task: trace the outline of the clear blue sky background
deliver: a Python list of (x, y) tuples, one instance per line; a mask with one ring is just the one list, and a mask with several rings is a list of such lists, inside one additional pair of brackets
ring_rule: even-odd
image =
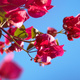
[[(66, 36), (62, 34), (58, 34), (56, 37), (56, 39), (58, 38), (60, 45), (63, 45), (64, 43), (64, 50), (66, 50), (66, 51), (62, 57), (58, 57), (51, 60), (51, 63), (53, 64), (46, 66), (42, 67), (38, 66), (40, 65), (34, 62), (35, 61), (30, 61), (30, 59), (27, 54), (26, 52), (22, 51), (18, 53), (15, 52), (15, 56), (14, 59), (19, 65), (23, 67), (24, 71), (20, 78), (17, 80), (80, 80), (80, 38), (78, 39), (74, 39), (74, 41), (68, 41), (67, 37)], [(73, 16), (71, 15), (75, 16), (80, 13), (80, 0), (53, 0), (52, 3), (53, 6), (54, 4), (54, 8), (48, 11), (50, 12), (48, 13), (44, 16), (40, 18), (34, 19), (36, 18), (31, 18), (27, 21), (24, 23), (26, 27), (26, 28), (32, 26), (33, 26), (38, 29), (38, 30), (43, 32), (46, 33), (47, 31), (47, 27), (53, 27), (59, 31), (62, 29), (62, 24), (63, 24), (62, 22), (64, 17), (69, 16)], [(2, 59), (5, 55), (5, 53), (2, 55), (0, 55), (0, 60), (2, 60)], [(31, 53), (32, 56), (35, 56), (36, 53)], [(25, 44), (25, 49), (27, 45), (28, 44)]]

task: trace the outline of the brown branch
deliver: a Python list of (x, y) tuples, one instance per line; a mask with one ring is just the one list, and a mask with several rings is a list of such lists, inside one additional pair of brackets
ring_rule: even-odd
[(6, 38), (11, 42), (12, 41), (3, 34), (2, 35)]

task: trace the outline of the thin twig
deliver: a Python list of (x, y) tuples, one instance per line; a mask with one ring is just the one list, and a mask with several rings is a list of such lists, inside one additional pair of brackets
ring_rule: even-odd
[(24, 40), (24, 39), (13, 36), (14, 38), (14, 39), (25, 42), (30, 43), (35, 41), (36, 40), (30, 41)]
[(28, 52), (36, 48), (34, 47), (36, 46), (32, 47), (32, 48), (28, 50)]
[(2, 35), (6, 38), (11, 42), (12, 41), (3, 34)]
[(28, 52), (30, 53), (37, 52), (37, 50), (33, 51)]

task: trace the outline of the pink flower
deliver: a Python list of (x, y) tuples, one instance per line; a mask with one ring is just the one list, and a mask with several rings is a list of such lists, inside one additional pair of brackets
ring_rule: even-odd
[(9, 23), (12, 25), (16, 26), (16, 27), (20, 28), (25, 21), (29, 19), (29, 17), (26, 11), (24, 10), (22, 10), (18, 8), (18, 9), (12, 11), (7, 14), (6, 13), (6, 17), (10, 17)]
[(48, 2), (48, 0), (35, 0), (35, 3), (39, 6), (45, 6)]
[(4, 42), (0, 41), (0, 52), (2, 55), (4, 51), (3, 47), (4, 49)]
[(47, 65), (51, 63), (50, 61), (52, 61), (50, 60), (58, 56), (62, 56), (64, 52), (63, 47), (64, 45), (59, 46), (59, 44), (58, 46), (54, 38), (54, 37), (48, 34), (39, 34), (36, 38), (35, 44), (34, 44), (37, 49), (38, 49), (37, 54), (34, 60), (36, 62), (42, 63), (42, 65), (45, 64), (43, 65)]
[(28, 10), (28, 14), (32, 17), (37, 18), (41, 17), (47, 13), (49, 9), (50, 9), (54, 6), (51, 5), (51, 0), (35, 0), (32, 2), (33, 3), (29, 5)]
[[(22, 72), (22, 68), (17, 64), (13, 61), (12, 60), (11, 58), (13, 58), (13, 55), (10, 53), (9, 55), (5, 57), (4, 61), (3, 61), (1, 66), (0, 64), (0, 74), (1, 78), (6, 79), (10, 79), (8, 80), (19, 78), (19, 76), (20, 76)], [(9, 58), (10, 58), (10, 59), (9, 60)]]
[[(15, 28), (11, 27), (8, 29), (8, 31), (7, 31), (11, 35), (14, 36), (14, 33), (16, 31), (17, 28), (15, 27)], [(6, 45), (9, 45), (11, 42), (10, 42), (12, 40), (7, 34), (5, 35), (7, 38), (5, 38), (5, 43)], [(7, 39), (8, 38), (8, 39)], [(10, 41), (9, 40), (10, 40)]]
[(38, 62), (40, 65), (41, 66), (47, 65), (51, 64), (50, 60), (51, 62), (51, 58), (48, 56), (44, 56), (43, 58), (44, 60), (46, 57), (46, 62), (42, 62), (42, 60), (40, 56), (38, 55), (37, 54), (34, 60), (34, 62)]
[(47, 10), (44, 8), (38, 7), (40, 6), (33, 6), (35, 5), (31, 6), (30, 7), (28, 10), (28, 14), (32, 17), (37, 18), (41, 17), (47, 13)]
[(67, 34), (68, 40), (72, 41), (74, 37), (75, 38), (79, 38), (80, 36), (80, 13), (79, 15), (75, 17), (71, 16), (69, 17), (65, 17), (63, 20), (63, 27), (65, 30)]
[(27, 30), (25, 30), (28, 35), (27, 39), (26, 37), (25, 40), (27, 40), (31, 39), (32, 35), (31, 37), (31, 29), (34, 27), (32, 26), (28, 28), (25, 29)]
[[(11, 46), (6, 50), (9, 52), (14, 52), (12, 51), (20, 52), (22, 49), (15, 43), (11, 44)], [(16, 41), (23, 49), (24, 43), (25, 42), (20, 41)]]
[(47, 9), (48, 10), (52, 8), (54, 6), (51, 5), (51, 1), (53, 0), (35, 0), (35, 3), (39, 6), (41, 7), (42, 6), (46, 7)]
[(0, 5), (3, 4), (8, 4), (8, 1), (6, 0), (0, 0)]
[(57, 30), (53, 28), (49, 27), (48, 28), (47, 33), (53, 36), (54, 38), (57, 34)]
[[(63, 48), (62, 50), (63, 46), (64, 45), (58, 46), (60, 45), (53, 45), (55, 46), (48, 45), (48, 47), (46, 46), (41, 46), (39, 50), (38, 48), (37, 54), (40, 56), (43, 55), (41, 56), (46, 55), (46, 57), (49, 56), (52, 58), (54, 58), (58, 56), (62, 56), (64, 52)], [(44, 61), (45, 61), (44, 57), (43, 60)]]
[(36, 38), (36, 40), (34, 44), (37, 49), (42, 46), (45, 45), (51, 45), (49, 44), (53, 45), (56, 45), (56, 41), (55, 41), (54, 37), (48, 34), (39, 34)]
[(11, 4), (12, 4), (16, 6), (19, 6), (25, 4), (27, 0), (6, 0)]
[(13, 79), (15, 79), (19, 77), (22, 71), (22, 70), (15, 62), (11, 61), (9, 62), (4, 62), (1, 67), (0, 74), (2, 78)]
[(27, 0), (25, 4), (25, 6), (27, 9), (30, 8), (30, 5), (34, 5), (35, 1), (34, 3), (34, 0)]
[[(4, 10), (4, 11), (9, 12), (7, 11), (12, 11), (14, 9), (18, 8), (20, 6), (25, 4), (26, 2), (26, 0), (0, 0), (0, 4)], [(5, 5), (5, 6), (4, 7), (4, 5)]]

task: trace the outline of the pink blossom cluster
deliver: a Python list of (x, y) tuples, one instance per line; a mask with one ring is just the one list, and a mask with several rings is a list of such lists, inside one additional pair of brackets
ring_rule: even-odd
[[(9, 19), (8, 20), (6, 23), (7, 27), (9, 27), (9, 29), (7, 31), (8, 35), (7, 33), (5, 36), (5, 42), (0, 42), (0, 43), (4, 43), (0, 45), (2, 46), (3, 45), (10, 45), (7, 49), (3, 49), (3, 47), (1, 47), (1, 53), (2, 55), (4, 51), (7, 53), (11, 52), (16, 51), (18, 52), (22, 50), (15, 42), (13, 43), (12, 43), (13, 41), (9, 35), (8, 34), (10, 34), (12, 36), (14, 36), (14, 34), (17, 29), (17, 28), (21, 28), (21, 27), (25, 21), (29, 19), (30, 18), (29, 15), (32, 17), (37, 18), (41, 17), (47, 13), (49, 9), (50, 10), (53, 6), (51, 5), (51, 1), (53, 0), (0, 0), (0, 6), (2, 6), (1, 8), (5, 11), (6, 11), (7, 14), (5, 14), (5, 17)], [(32, 38), (32, 34), (31, 31), (33, 27), (32, 25), (30, 28), (26, 28), (25, 30), (28, 35), (28, 37), (23, 40), (28, 40)], [(15, 40), (23, 49), (24, 42), (16, 39)], [(24, 11), (24, 8), (27, 9), (28, 12), (27, 13), (25, 9)], [(43, 35), (45, 35), (44, 33)], [(47, 33), (46, 35), (48, 35)], [(47, 44), (46, 42), (45, 44)]]
[(35, 44), (34, 44), (37, 50), (38, 50), (37, 53), (37, 54), (34, 60), (36, 62), (38, 62), (42, 65), (47, 65), (52, 63), (50, 62), (51, 60), (52, 59), (58, 56), (62, 56), (64, 52), (63, 47), (65, 45), (57, 45), (57, 43), (53, 36), (52, 36), (49, 34), (39, 34), (36, 38)]
[[(39, 63), (42, 66), (51, 64), (51, 60), (59, 56), (63, 56), (65, 50), (63, 49), (64, 45), (59, 45), (59, 43), (57, 39), (56, 40), (56, 36), (60, 33), (67, 35), (67, 37), (69, 41), (73, 41), (74, 38), (79, 38), (80, 36), (80, 15), (79, 13), (76, 17), (72, 16), (66, 17), (63, 19), (63, 28), (62, 30), (58, 32), (57, 30), (52, 27), (48, 27), (47, 33), (44, 33), (39, 31), (35, 28), (32, 26), (27, 28), (22, 24), (30, 18), (30, 16), (34, 18), (39, 18), (43, 16), (47, 13), (49, 12), (47, 11), (51, 9), (55, 6), (51, 5), (52, 0), (0, 0), (0, 39), (3, 35), (5, 37), (5, 41), (0, 41), (0, 53), (3, 54), (4, 52), (8, 54), (9, 53), (16, 51), (17, 52), (21, 52), (19, 51), (24, 50), (28, 54), (32, 61), (33, 59), (35, 63)], [(11, 60), (4, 60), (0, 66), (0, 77), (4, 78), (5, 79), (14, 79), (19, 77), (22, 72), (22, 68), (17, 65), (16, 63)], [(32, 53), (35, 52), (37, 53), (34, 58), (29, 54)], [(27, 48), (25, 50), (24, 47), (24, 43), (28, 43), (29, 44)], [(12, 57), (10, 56), (9, 56), (8, 59)]]
[[(34, 18), (38, 18), (44, 16), (48, 11), (49, 10), (54, 7), (52, 6), (54, 5), (51, 5), (52, 0), (0, 0), (0, 12), (2, 12), (0, 15), (0, 18), (1, 16), (2, 20), (0, 20), (0, 36), (1, 38), (2, 34), (1, 30), (5, 33), (7, 34), (3, 35), (5, 37), (5, 41), (4, 42), (0, 41), (0, 52), (2, 55), (4, 51), (7, 53), (14, 52), (12, 51), (20, 52), (22, 50), (26, 51), (31, 58), (32, 59), (34, 59), (34, 62), (38, 62), (41, 65), (46, 65), (51, 64), (50, 60), (55, 58), (56, 57), (61, 56), (65, 53), (64, 52), (63, 46), (65, 45), (59, 45), (57, 40), (53, 37), (56, 37), (58, 33), (66, 34), (68, 38), (68, 40), (72, 41), (74, 37), (75, 38), (79, 38), (80, 36), (80, 14), (75, 17), (71, 16), (69, 17), (65, 17), (63, 20), (63, 30), (59, 31), (59, 32), (55, 29), (50, 27), (49, 26), (46, 34), (45, 34), (39, 31), (32, 26), (28, 28), (24, 28), (26, 27), (22, 24), (30, 18), (30, 16)], [(37, 54), (36, 54), (35, 58), (33, 58), (30, 55), (30, 53), (31, 51), (34, 52), (33, 49), (36, 49)], [(26, 50), (22, 47), (24, 47), (24, 42), (29, 43), (29, 46), (28, 44), (27, 50)], [(3, 12), (5, 12), (6, 12), (4, 16), (3, 17)], [(5, 48), (6, 44), (9, 47)], [(27, 8), (27, 12), (26, 10)], [(11, 62), (10, 64), (12, 64)], [(6, 28), (8, 29), (5, 29)]]
[[(53, 6), (51, 4), (51, 0), (0, 0), (0, 7), (1, 5), (5, 12), (6, 10), (7, 14), (5, 16), (10, 18), (9, 21), (10, 24), (16, 26), (17, 27), (21, 27), (21, 26), (23, 23), (24, 22), (29, 19), (29, 15), (35, 18), (41, 17), (47, 13), (49, 9), (50, 10)], [(27, 14), (26, 10), (22, 9), (23, 8), (27, 9), (28, 13)]]
[(65, 29), (68, 39), (68, 40), (72, 41), (74, 37), (75, 38), (79, 38), (80, 36), (80, 15), (79, 13), (76, 17), (72, 16), (68, 17), (65, 17), (63, 20), (63, 28)]

